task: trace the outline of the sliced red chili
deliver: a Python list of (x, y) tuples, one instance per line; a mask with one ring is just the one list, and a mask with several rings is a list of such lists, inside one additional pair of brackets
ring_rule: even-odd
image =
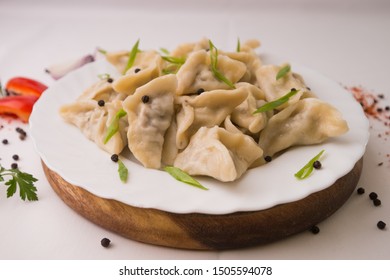
[(47, 86), (43, 84), (42, 83), (32, 79), (24, 77), (14, 77), (9, 80), (6, 85), (5, 89), (8, 94), (8, 95), (37, 96), (39, 97), (42, 93), (44, 91), (47, 89)]
[(21, 119), (23, 121), (27, 123), (33, 108), (34, 103), (38, 100), (38, 96), (31, 95), (27, 95), (25, 96), (9, 96), (2, 98), (0, 98), (0, 114), (9, 115), (15, 116)]

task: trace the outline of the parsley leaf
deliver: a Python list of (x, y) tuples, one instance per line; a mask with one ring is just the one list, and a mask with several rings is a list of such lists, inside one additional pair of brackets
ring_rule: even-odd
[(114, 134), (118, 132), (119, 128), (119, 124), (120, 118), (124, 117), (128, 113), (122, 109), (120, 109), (116, 114), (111, 123), (107, 129), (107, 134), (104, 140), (104, 144), (106, 144), (111, 138)]
[(167, 166), (163, 169), (167, 172), (173, 177), (177, 180), (182, 182), (196, 187), (204, 190), (208, 190), (208, 188), (207, 188), (202, 185), (196, 180), (187, 173), (182, 170), (179, 168), (172, 166)]
[(254, 114), (269, 111), (274, 109), (288, 101), (290, 97), (294, 96), (299, 90), (293, 89), (291, 89), (291, 91), (285, 95), (273, 101), (267, 103), (260, 107), (256, 110), (252, 113)]
[(307, 178), (311, 174), (314, 169), (313, 163), (318, 160), (321, 157), (325, 150), (321, 150), (320, 153), (319, 153), (314, 157), (302, 168), (296, 173), (293, 175), (299, 179), (303, 179)]
[(6, 169), (0, 166), (0, 182), (4, 180), (4, 176), (11, 176), (11, 179), (5, 182), (5, 185), (8, 186), (7, 191), (7, 198), (12, 197), (16, 192), (19, 186), (19, 194), (21, 199), (25, 201), (26, 199), (30, 201), (34, 201), (38, 200), (37, 193), (36, 195), (37, 190), (34, 184), (37, 180), (33, 175), (21, 171), (17, 169)]

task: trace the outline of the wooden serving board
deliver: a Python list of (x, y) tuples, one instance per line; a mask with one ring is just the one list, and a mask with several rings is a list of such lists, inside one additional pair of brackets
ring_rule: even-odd
[(66, 204), (80, 214), (94, 223), (130, 239), (146, 243), (177, 248), (208, 250), (217, 250), (237, 248), (268, 243), (285, 238), (294, 234), (307, 230), (328, 217), (341, 207), (350, 196), (358, 183), (363, 164), (361, 158), (348, 174), (339, 179), (331, 186), (319, 192), (312, 194), (301, 200), (276, 206), (265, 210), (245, 212), (239, 212), (223, 215), (213, 215), (193, 213), (189, 214), (177, 214), (154, 209), (138, 208), (110, 199), (106, 199), (96, 196), (80, 187), (70, 184), (57, 174), (51, 170), (42, 162), (45, 174), (50, 184), (55, 191)]

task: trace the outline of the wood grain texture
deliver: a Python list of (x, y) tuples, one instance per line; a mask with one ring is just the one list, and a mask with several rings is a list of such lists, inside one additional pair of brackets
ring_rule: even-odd
[(213, 215), (192, 213), (188, 214), (177, 214), (154, 209), (138, 208), (110, 199), (106, 199), (96, 196), (80, 187), (68, 183), (60, 176), (51, 170), (42, 162), (45, 174), (51, 186), (63, 201), (78, 213), (94, 223), (128, 238), (145, 243), (178, 248), (205, 250), (218, 250), (238, 248), (268, 243), (276, 241), (306, 230), (330, 216), (345, 203), (357, 185), (361, 173), (363, 162), (361, 158), (348, 174), (336, 181), (332, 186), (298, 201), (279, 205), (262, 211), (239, 212), (223, 215)]

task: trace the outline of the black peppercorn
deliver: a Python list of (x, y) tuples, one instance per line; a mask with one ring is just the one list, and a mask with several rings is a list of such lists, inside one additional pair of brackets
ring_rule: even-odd
[(323, 166), (322, 165), (320, 161), (314, 161), (313, 166), (315, 169), (319, 169)]
[(134, 72), (137, 73), (142, 70), (140, 68), (136, 68), (135, 67)]
[(312, 226), (310, 229), (310, 230), (313, 234), (317, 234), (321, 231), (320, 230), (318, 226)]
[(103, 100), (99, 100), (98, 103), (99, 106), (101, 107), (105, 106), (105, 101)]
[(365, 193), (365, 189), (361, 187), (357, 189), (357, 193), (360, 195)]
[(114, 154), (111, 156), (111, 160), (114, 162), (118, 162), (119, 158), (120, 157), (116, 154)]
[(101, 245), (106, 248), (109, 247), (111, 241), (107, 238), (103, 238), (101, 241)]
[(376, 206), (380, 206), (381, 204), (381, 200), (380, 200), (376, 198), (376, 199), (373, 200), (373, 204)]
[(11, 166), (12, 169), (17, 169), (18, 168), (18, 164), (16, 163), (12, 163)]
[(151, 98), (147, 95), (145, 95), (141, 97), (141, 101), (144, 103), (148, 103), (150, 99)]
[(266, 162), (271, 162), (272, 161), (272, 157), (270, 156), (265, 156), (264, 159)]
[(15, 161), (19, 160), (19, 156), (16, 154), (15, 153), (12, 157)]
[(199, 88), (196, 93), (199, 95), (203, 93), (205, 90), (203, 88)]
[(386, 111), (390, 111), (390, 106), (386, 106), (385, 109)]
[(383, 230), (384, 228), (385, 230), (386, 225), (387, 224), (382, 221), (379, 221), (377, 224), (377, 226), (378, 228)]
[(295, 88), (291, 88), (290, 92), (291, 91), (296, 91), (296, 89)]
[(7, 139), (3, 139), (2, 142), (5, 146), (6, 145), (9, 143)]
[(113, 79), (112, 78), (108, 78), (107, 81), (108, 83), (112, 83), (113, 81)]
[(378, 198), (378, 196), (375, 192), (371, 192), (369, 195), (369, 198), (372, 200), (374, 200)]

